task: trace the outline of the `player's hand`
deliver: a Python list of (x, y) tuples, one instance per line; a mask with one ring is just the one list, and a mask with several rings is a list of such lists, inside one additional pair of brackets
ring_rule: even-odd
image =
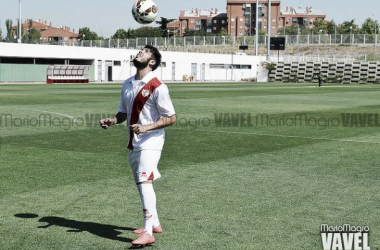
[(147, 130), (145, 126), (138, 124), (134, 124), (130, 126), (132, 127), (131, 128), (135, 134), (138, 134), (145, 133)]
[(104, 119), (101, 119), (99, 122), (100, 126), (104, 129), (108, 129), (111, 126), (115, 124), (116, 124), (116, 118), (108, 118)]

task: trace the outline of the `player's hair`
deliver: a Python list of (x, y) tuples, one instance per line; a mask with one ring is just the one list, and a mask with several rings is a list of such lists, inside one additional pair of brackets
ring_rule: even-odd
[(145, 45), (144, 49), (145, 48), (150, 49), (152, 53), (152, 58), (150, 58), (156, 61), (156, 63), (152, 68), (153, 71), (157, 69), (158, 67), (159, 65), (160, 67), (162, 57), (160, 53), (157, 48), (151, 45)]

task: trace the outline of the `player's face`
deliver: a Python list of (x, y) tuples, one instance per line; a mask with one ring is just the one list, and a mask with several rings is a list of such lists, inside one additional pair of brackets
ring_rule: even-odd
[(141, 69), (145, 68), (151, 63), (155, 63), (153, 59), (152, 58), (152, 52), (151, 50), (147, 48), (142, 48), (144, 49), (140, 50), (133, 61), (134, 65), (137, 69)]

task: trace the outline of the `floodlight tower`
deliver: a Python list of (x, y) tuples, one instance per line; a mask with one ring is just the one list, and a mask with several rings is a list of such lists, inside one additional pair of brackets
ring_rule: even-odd
[(271, 30), (271, 0), (268, 0), (268, 4), (267, 19), (267, 61), (271, 60), (270, 59), (270, 46)]
[[(374, 19), (373, 20), (375, 28), (374, 34), (375, 33), (374, 49), (374, 59), (376, 62), (377, 57), (376, 59), (376, 54), (377, 38), (377, 23), (375, 22), (378, 22)], [(372, 14), (373, 18), (374, 18), (374, 14)]]
[(21, 0), (19, 0), (19, 25), (18, 29), (19, 27), (18, 38), (18, 43), (21, 43), (22, 36), (21, 31), (22, 33), (21, 24), (22, 26), (21, 11)]
[(258, 20), (259, 22), (259, 0), (256, 0), (256, 6), (255, 23), (255, 55), (258, 56), (259, 50), (258, 45), (259, 39), (258, 37), (259, 33), (258, 28), (259, 30)]

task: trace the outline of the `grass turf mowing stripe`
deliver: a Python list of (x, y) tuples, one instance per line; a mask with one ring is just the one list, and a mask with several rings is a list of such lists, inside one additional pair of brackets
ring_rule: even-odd
[[(267, 134), (258, 133), (240, 132), (227, 131), (219, 130), (206, 130), (195, 129), (190, 131), (194, 132), (213, 133), (233, 134), (244, 135), (258, 136), (273, 137), (294, 138), (301, 139), (322, 140), (333, 141), (346, 142), (363, 143), (376, 144), (380, 144), (380, 142), (372, 141), (365, 141), (350, 139), (344, 139), (324, 138), (308, 137), (291, 135), (287, 135)], [(174, 128), (173, 129), (180, 130), (184, 130), (186, 129)], [(189, 131), (190, 130), (188, 128), (187, 131)]]

